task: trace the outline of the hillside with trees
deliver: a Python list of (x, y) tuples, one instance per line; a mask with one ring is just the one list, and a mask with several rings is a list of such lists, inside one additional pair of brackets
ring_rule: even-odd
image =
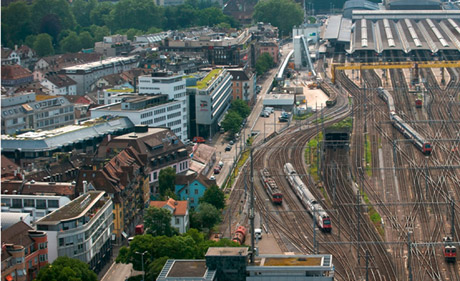
[(55, 53), (76, 52), (84, 48), (93, 47), (95, 42), (102, 41), (103, 37), (112, 34), (127, 34), (130, 40), (136, 35), (154, 33), (164, 30), (172, 30), (198, 26), (224, 26), (237, 27), (238, 23), (232, 18), (223, 14), (221, 9), (214, 3), (208, 0), (204, 1), (189, 0), (183, 5), (163, 7), (154, 5), (153, 0), (122, 0), (115, 3), (109, 2), (99, 2), (95, 0), (75, 0), (70, 2), (65, 0), (36, 0), (29, 4), (24, 1), (16, 1), (1, 9), (2, 45), (12, 48), (16, 45), (25, 44), (38, 49), (39, 55), (50, 55)]

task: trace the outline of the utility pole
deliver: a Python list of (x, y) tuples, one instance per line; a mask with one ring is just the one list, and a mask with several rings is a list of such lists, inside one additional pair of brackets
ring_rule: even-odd
[(455, 220), (455, 203), (453, 198), (451, 195), (450, 199), (451, 207), (451, 235), (452, 239), (454, 239), (455, 231), (454, 218)]
[(360, 239), (360, 202), (360, 191), (358, 188), (357, 195), (357, 210), (356, 208), (357, 214), (357, 251), (358, 261), (358, 265), (360, 265), (360, 243), (359, 245)]
[(369, 252), (370, 251), (366, 250), (366, 257), (365, 255), (366, 259), (366, 281), (369, 281)]
[(251, 186), (250, 197), (251, 195), (250, 202), (250, 213), (249, 217), (251, 225), (251, 244), (252, 252), (250, 260), (250, 264), (254, 264), (255, 249), (254, 228), (254, 169), (253, 148), (251, 145), (250, 149), (251, 167)]
[(407, 236), (408, 242), (408, 265), (409, 277), (409, 281), (412, 281), (413, 279), (412, 274), (411, 257), (411, 247), (412, 247), (411, 243), (411, 239), (410, 234), (411, 236), (411, 231), (408, 231), (408, 238)]

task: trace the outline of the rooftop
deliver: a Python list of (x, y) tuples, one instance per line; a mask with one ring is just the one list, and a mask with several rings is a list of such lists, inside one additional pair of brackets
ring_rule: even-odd
[(320, 266), (321, 264), (322, 258), (318, 257), (301, 257), (303, 258), (295, 257), (284, 257), (282, 258), (277, 257), (273, 258), (265, 258), (263, 264), (260, 265), (267, 266)]
[(206, 266), (206, 261), (202, 260), (175, 260), (169, 272), (168, 277), (203, 277), (205, 274), (207, 269)]
[(247, 256), (248, 254), (248, 248), (246, 247), (210, 247), (207, 252), (205, 256)]
[(110, 58), (100, 61), (92, 62), (73, 66), (64, 68), (64, 70), (69, 71), (85, 70), (88, 71), (92, 69), (97, 67), (101, 67), (105, 65), (109, 65), (120, 61), (126, 61), (137, 58), (135, 57), (137, 56), (132, 56), (128, 57), (116, 57)]
[(170, 198), (166, 201), (151, 201), (149, 205), (155, 207), (159, 208), (163, 208), (167, 206), (173, 210), (172, 214), (174, 215), (172, 216), (182, 216), (186, 215), (188, 206), (188, 201), (177, 201), (171, 198)]
[[(82, 195), (60, 208), (56, 210), (39, 220), (36, 224), (43, 224), (54, 225), (58, 224), (62, 221), (76, 219), (85, 215), (90, 211), (90, 209), (98, 203), (102, 203), (100, 207), (101, 207), (108, 201), (103, 197), (105, 193), (104, 191), (91, 191)], [(97, 213), (98, 209), (94, 210), (94, 215)]]
[(215, 78), (221, 73), (222, 69), (219, 68), (211, 70), (201, 81), (198, 81), (196, 86), (191, 86), (194, 87), (195, 87), (201, 90), (207, 88), (208, 86), (213, 80)]
[(333, 268), (332, 261), (332, 255), (328, 254), (321, 254), (317, 255), (261, 255), (256, 258), (256, 262), (255, 267), (310, 267), (314, 270), (329, 270)]

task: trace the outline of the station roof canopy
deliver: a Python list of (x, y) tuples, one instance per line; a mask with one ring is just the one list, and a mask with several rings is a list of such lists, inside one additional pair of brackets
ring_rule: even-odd
[[(395, 13), (390, 12), (402, 12), (400, 11), (384, 11), (389, 13), (389, 17), (384, 17), (380, 19), (376, 19), (372, 16), (354, 20), (354, 27), (351, 33), (350, 53), (363, 50), (371, 50), (380, 53), (386, 50), (400, 50), (406, 53), (415, 50), (427, 50), (435, 53), (441, 50), (460, 50), (460, 18), (455, 17), (451, 18), (437, 19), (435, 14), (434, 18), (425, 13), (425, 18), (417, 20), (410, 17), (406, 18), (402, 17), (398, 19), (394, 18)], [(370, 12), (371, 16), (373, 11), (358, 11), (361, 12)], [(428, 12), (426, 11), (416, 11), (418, 12)], [(441, 11), (431, 11), (436, 13)], [(460, 11), (456, 13), (460, 16)]]
[(340, 42), (350, 42), (350, 36), (351, 32), (352, 22), (350, 19), (343, 18), (342, 15), (334, 15), (329, 18), (324, 36), (324, 39), (329, 40), (334, 40)]

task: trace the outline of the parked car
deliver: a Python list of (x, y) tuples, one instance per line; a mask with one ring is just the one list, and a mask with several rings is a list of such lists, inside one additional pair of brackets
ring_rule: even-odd
[(228, 143), (231, 145), (235, 144), (234, 143), (234, 141), (232, 140)]
[(216, 180), (215, 176), (212, 176), (208, 179), (213, 180), (215, 181)]
[(265, 109), (264, 110), (270, 113), (274, 113), (274, 108), (272, 107), (265, 107)]
[(225, 148), (225, 151), (231, 151), (232, 147), (230, 144), (226, 146), (228, 147)]
[(219, 161), (219, 164), (218, 164), (221, 169), (224, 165), (224, 162), (223, 161)]
[(217, 165), (214, 169), (214, 174), (220, 174), (221, 168), (218, 166)]
[(204, 143), (206, 142), (204, 138), (202, 137), (197, 136), (195, 137), (191, 140), (195, 143)]
[(270, 112), (264, 110), (262, 111), (261, 112), (260, 117), (269, 117), (270, 116)]

